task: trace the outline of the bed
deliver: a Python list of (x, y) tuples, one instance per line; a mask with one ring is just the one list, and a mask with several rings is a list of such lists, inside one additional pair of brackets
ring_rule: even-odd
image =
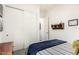
[(57, 39), (52, 39), (54, 40), (50, 40), (36, 43), (31, 44), (28, 49), (28, 52), (24, 54), (31, 55), (73, 55), (72, 47), (71, 44), (66, 41), (61, 40)]

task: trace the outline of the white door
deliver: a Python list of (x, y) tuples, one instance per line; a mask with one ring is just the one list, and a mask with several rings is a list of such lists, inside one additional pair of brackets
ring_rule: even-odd
[(3, 31), (4, 29), (3, 41), (7, 42), (5, 41), (9, 42), (7, 41), (13, 41), (14, 43), (14, 50), (23, 49), (24, 41), (22, 38), (24, 38), (22, 36), (23, 32), (22, 34), (23, 28), (23, 24), (22, 26), (23, 20), (23, 11), (12, 8), (6, 7), (4, 9), (4, 27)]
[(23, 37), (24, 35), (25, 44), (25, 48), (27, 48), (30, 44), (35, 43), (39, 41), (39, 32), (38, 21), (38, 17), (36, 17), (37, 14), (32, 11), (27, 11), (26, 13), (25, 11), (24, 20), (23, 26), (24, 24), (23, 28), (24, 27), (23, 33), (24, 31)]
[(45, 34), (44, 29), (44, 18), (40, 18), (39, 26), (40, 34), (40, 41), (44, 41), (45, 40), (44, 37), (44, 32)]
[(40, 18), (39, 28), (40, 32), (40, 41), (44, 41), (48, 40), (48, 19), (42, 18)]
[(48, 17), (45, 17), (45, 22), (44, 20), (45, 24), (45, 39), (47, 40), (51, 39), (48, 37), (50, 37), (49, 33), (50, 35), (49, 30), (49, 21)]

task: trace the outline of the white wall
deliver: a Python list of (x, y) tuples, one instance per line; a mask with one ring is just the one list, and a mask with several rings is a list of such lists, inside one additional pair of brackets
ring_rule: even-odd
[[(79, 19), (79, 5), (59, 5), (57, 6), (51, 10), (50, 10), (48, 14), (49, 20), (49, 25), (50, 29), (49, 27), (50, 33), (49, 35), (50, 39), (60, 39), (65, 40), (69, 42), (72, 42), (74, 40), (79, 39), (79, 25), (77, 26), (70, 26), (72, 27), (68, 26), (68, 20), (74, 19)], [(61, 22), (62, 22), (66, 25), (64, 27), (66, 28), (63, 30), (52, 30), (51, 28), (51, 24), (56, 24)], [(79, 24), (79, 23), (78, 22), (78, 24)], [(78, 21), (79, 21), (79, 20), (78, 20)]]
[[(21, 11), (7, 7), (4, 5), (4, 14), (2, 15), (4, 15), (3, 19), (4, 25), (4, 29), (1, 41), (4, 42), (13, 41), (14, 43), (14, 50), (22, 49), (28, 47), (28, 45), (29, 45), (35, 42), (39, 41), (39, 7), (38, 7), (34, 5), (7, 5), (10, 6), (22, 9), (25, 11)], [(8, 36), (5, 35), (8, 34)]]

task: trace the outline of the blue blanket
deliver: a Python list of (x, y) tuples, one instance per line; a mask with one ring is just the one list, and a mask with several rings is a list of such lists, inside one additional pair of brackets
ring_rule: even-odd
[(47, 48), (48, 48), (61, 44), (66, 43), (66, 41), (58, 40), (59, 39), (54, 39), (52, 40), (51, 40), (40, 42), (32, 44), (29, 46), (28, 51), (26, 54), (29, 55), (36, 55), (36, 53)]

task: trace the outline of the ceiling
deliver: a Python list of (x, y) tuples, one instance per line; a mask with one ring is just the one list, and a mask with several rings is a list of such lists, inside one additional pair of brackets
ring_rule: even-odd
[(53, 9), (56, 5), (57, 4), (41, 4), (40, 7), (40, 16), (44, 17), (49, 10)]
[(41, 4), (31, 5), (32, 4), (28, 5), (24, 5), (26, 4), (21, 5), (20, 3), (19, 5), (13, 4), (15, 5), (7, 4), (10, 6), (17, 7), (24, 10), (24, 9), (28, 9), (24, 7), (29, 6), (29, 7), (32, 6), (38, 6), (39, 5), (40, 7), (40, 16), (45, 17), (43, 16), (48, 15), (46, 13), (50, 10), (54, 8), (57, 4)]

